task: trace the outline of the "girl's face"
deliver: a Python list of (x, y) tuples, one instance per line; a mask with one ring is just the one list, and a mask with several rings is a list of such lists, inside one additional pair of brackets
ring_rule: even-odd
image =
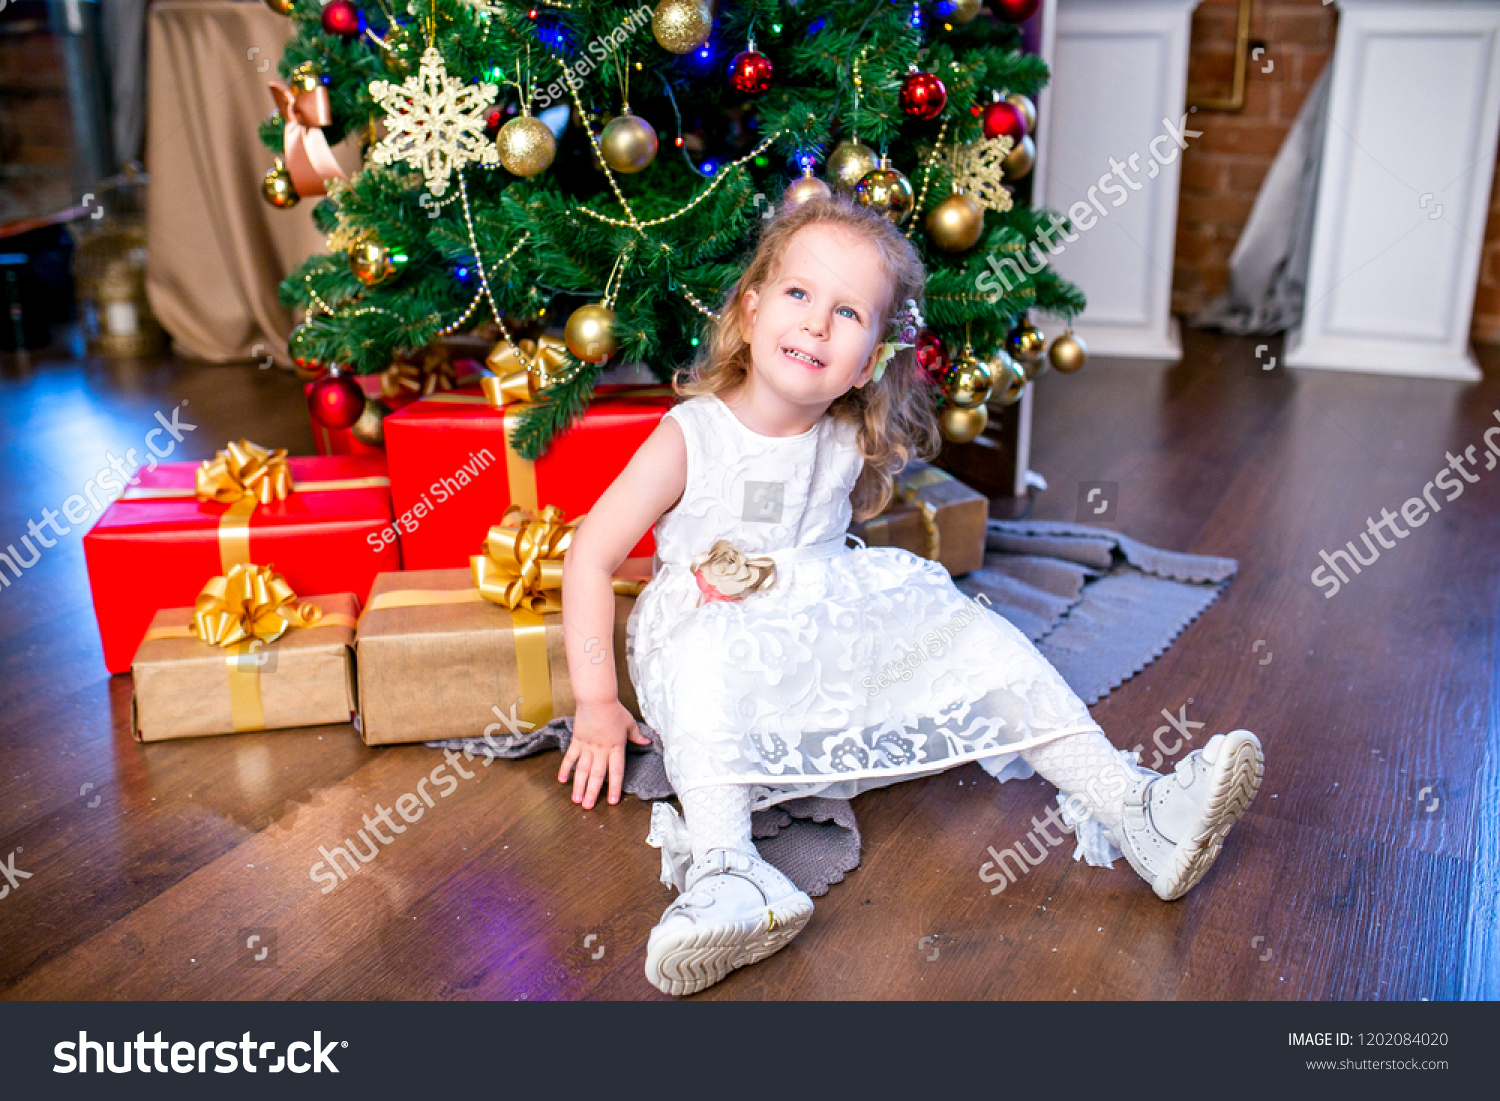
[(879, 339), (879, 312), (890, 292), (878, 251), (870, 242), (847, 230), (827, 224), (813, 224), (797, 232), (788, 245), (777, 272), (764, 285), (743, 293), (742, 337), (750, 344), (755, 377), (786, 400), (798, 405), (829, 404), (852, 388), (865, 386), (873, 371)]

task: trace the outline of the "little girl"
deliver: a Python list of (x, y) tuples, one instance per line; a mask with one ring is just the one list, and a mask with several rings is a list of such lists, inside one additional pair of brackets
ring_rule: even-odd
[[(564, 628), (577, 714), (558, 782), (573, 776), (573, 801), (590, 809), (606, 781), (610, 804), (620, 799), (627, 740), (649, 744), (619, 700), (610, 646), (613, 605), (611, 574), (654, 523), (658, 566), (630, 615), (628, 665), (645, 721), (661, 733), (666, 773), (681, 801), (686, 826), (666, 801), (654, 805), (650, 843), (663, 848), (664, 876), (681, 891), (649, 936), (646, 977), (667, 994), (693, 994), (786, 945), (807, 923), (814, 906), (782, 873), (758, 857), (751, 833), (751, 811), (803, 796), (840, 797), (974, 761), (1001, 780), (1039, 773), (1060, 789), (1061, 817), (1077, 834), (1077, 857), (1103, 867), (1122, 854), (1163, 900), (1177, 898), (1199, 882), (1260, 785), (1262, 748), (1248, 730), (1213, 737), (1163, 778), (1114, 748), (1060, 675), (1012, 624), (959, 593), (942, 566), (899, 548), (845, 547), (848, 524), (877, 514), (892, 498), (894, 472), (935, 450), (935, 424), (910, 344), (919, 316), (926, 274), (912, 244), (881, 215), (838, 197), (804, 202), (767, 222), (748, 268), (727, 295), (714, 332), (681, 391), (692, 398), (671, 410), (577, 529), (564, 569)], [(906, 680), (878, 675), (922, 646), (923, 659)]]

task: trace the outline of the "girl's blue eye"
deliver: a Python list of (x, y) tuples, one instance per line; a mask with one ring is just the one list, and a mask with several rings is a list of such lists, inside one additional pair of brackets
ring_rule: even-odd
[[(850, 317), (857, 321), (859, 320), (858, 313), (851, 307), (845, 306), (840, 309), (847, 311)], [(805, 297), (805, 292), (799, 287), (794, 286), (788, 288), (786, 293), (791, 294), (803, 294)]]

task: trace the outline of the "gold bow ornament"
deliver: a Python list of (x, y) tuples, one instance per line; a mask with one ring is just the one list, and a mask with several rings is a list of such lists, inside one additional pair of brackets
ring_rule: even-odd
[(542, 509), (539, 517), (532, 518), (519, 506), (511, 505), (503, 515), (501, 523), (490, 528), (485, 540), (482, 555), (471, 556), (471, 569), (476, 586), (485, 599), (514, 611), (522, 609), (538, 616), (561, 611), (561, 595), (563, 562), (576, 525), (565, 522), (562, 510), (550, 505)]
[(404, 397), (415, 398), (427, 397), (436, 392), (453, 390), (459, 383), (455, 367), (446, 355), (434, 349), (428, 348), (418, 353), (398, 357), (380, 374), (380, 397), (387, 400)]
[(494, 374), (481, 380), (487, 402), (497, 409), (513, 403), (534, 401), (537, 392), (550, 384), (566, 365), (570, 354), (564, 341), (542, 333), (536, 340), (523, 339), (515, 343), (504, 341), (497, 344), (486, 359), (486, 365)]
[(192, 635), (211, 645), (227, 648), (243, 642), (269, 644), (281, 638), (289, 629), (311, 627), (323, 619), (322, 609), (315, 604), (298, 601), (296, 595), (282, 576), (269, 567), (238, 564), (225, 575), (211, 578), (196, 599), (190, 629)]
[(333, 123), (328, 90), (311, 62), (296, 67), (290, 78), (290, 87), (275, 81), (269, 84), (270, 91), (284, 122), (283, 159), (298, 197), (308, 198), (326, 194), (326, 181), (331, 178), (348, 179), (334, 155), (321, 129)]

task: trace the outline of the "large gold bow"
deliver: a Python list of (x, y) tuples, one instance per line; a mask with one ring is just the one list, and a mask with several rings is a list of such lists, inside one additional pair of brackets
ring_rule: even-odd
[(328, 90), (314, 70), (303, 65), (292, 74), (291, 87), (272, 81), (269, 87), (277, 108), (284, 121), (284, 160), (298, 197), (307, 198), (326, 194), (325, 181), (330, 178), (348, 179), (342, 168), (334, 157), (321, 128), (332, 124), (332, 114)]
[(431, 349), (425, 349), (420, 354), (420, 362), (414, 357), (399, 357), (380, 375), (380, 391), (383, 398), (392, 398), (407, 395), (426, 397), (439, 390), (452, 390), (457, 382), (456, 371), (446, 355)]
[(195, 495), (199, 501), (214, 501), (231, 505), (248, 497), (260, 504), (268, 504), (275, 500), (284, 500), (294, 487), (285, 449), (269, 450), (243, 438), (237, 442), (232, 441), (211, 460), (205, 460), (195, 472)]
[(482, 380), (482, 386), (488, 402), (496, 408), (509, 404), (534, 400), (536, 391), (547, 386), (567, 362), (569, 354), (566, 343), (554, 337), (543, 334), (535, 340), (523, 339), (514, 344), (506, 341), (497, 344), (486, 359), (486, 364), (495, 374)]
[(564, 522), (563, 511), (555, 506), (544, 506), (538, 518), (531, 518), (520, 506), (512, 505), (504, 513), (501, 523), (490, 528), (484, 543), (483, 554), (471, 557), (471, 568), (476, 586), (485, 599), (513, 610), (523, 608), (538, 614), (560, 612), (563, 562), (576, 524)]
[(227, 647), (248, 640), (258, 640), (265, 645), (275, 641), (291, 627), (313, 627), (322, 617), (322, 609), (311, 603), (297, 603), (296, 595), (283, 578), (269, 567), (237, 565), (225, 576), (217, 576), (210, 579), (196, 600), (190, 629), (193, 635), (212, 645)]

